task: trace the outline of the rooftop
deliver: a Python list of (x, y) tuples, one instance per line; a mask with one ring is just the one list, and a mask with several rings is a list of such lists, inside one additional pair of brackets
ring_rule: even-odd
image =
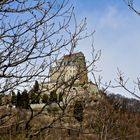
[(81, 52), (77, 52), (79, 53), (67, 54), (69, 55), (64, 55), (64, 61), (66, 59), (78, 57), (82, 56), (83, 58), (84, 54)]

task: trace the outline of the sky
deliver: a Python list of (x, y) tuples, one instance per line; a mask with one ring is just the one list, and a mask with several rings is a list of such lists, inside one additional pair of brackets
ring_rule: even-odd
[[(94, 46), (96, 50), (101, 50), (101, 56), (100, 61), (96, 64), (101, 72), (99, 73), (95, 73), (97, 77), (100, 75), (103, 77), (103, 83), (108, 82), (111, 80), (113, 85), (116, 85), (115, 80), (114, 80), (117, 76), (117, 67), (125, 74), (125, 77), (130, 79), (128, 82), (128, 87), (133, 90), (133, 86), (135, 86), (134, 81), (136, 81), (137, 77), (140, 77), (140, 61), (139, 63), (140, 55), (140, 27), (139, 29), (140, 21), (140, 17), (127, 7), (123, 0), (71, 0), (75, 8), (75, 14), (78, 22), (85, 17), (87, 18), (87, 31), (91, 32), (95, 30), (94, 37)], [(79, 43), (75, 51), (83, 51), (85, 55), (87, 60), (91, 59), (90, 55), (91, 53), (91, 42), (90, 38), (80, 42)], [(112, 92), (130, 97), (132, 96), (121, 89), (108, 89)], [(136, 0), (136, 7), (139, 8), (140, 6), (140, 1)], [(140, 91), (139, 94), (140, 96)]]
[[(134, 82), (140, 75), (140, 66), (139, 62), (140, 56), (140, 27), (139, 29), (140, 21), (140, 16), (139, 16), (131, 10), (129, 9), (124, 0), (69, 0), (69, 4), (73, 4), (74, 8), (74, 12), (78, 23), (79, 22), (86, 17), (87, 21), (87, 32), (89, 33), (95, 30), (94, 37), (94, 41), (93, 45), (96, 50), (101, 50), (101, 56), (100, 61), (97, 62), (96, 67), (102, 72), (95, 73), (96, 77), (100, 75), (103, 77), (102, 81), (103, 83), (111, 81), (113, 85), (116, 85), (115, 80), (113, 79), (117, 78), (117, 67), (125, 74), (126, 78), (129, 78), (128, 87), (133, 90)], [(85, 54), (86, 60), (91, 60), (92, 48), (91, 50), (92, 39), (90, 38), (79, 42), (75, 50), (76, 52), (81, 51)], [(109, 91), (118, 94), (124, 95), (128, 97), (134, 97), (120, 89), (109, 89)], [(134, 0), (136, 8), (140, 9), (140, 0)], [(89, 74), (89, 80), (94, 78)], [(140, 96), (140, 92), (139, 93)]]

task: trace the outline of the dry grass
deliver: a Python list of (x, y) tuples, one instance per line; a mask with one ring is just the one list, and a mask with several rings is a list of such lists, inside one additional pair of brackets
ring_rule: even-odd
[[(133, 113), (126, 112), (122, 112), (117, 110), (113, 110), (113, 108), (105, 102), (100, 103), (93, 106), (87, 106), (84, 110), (84, 119), (80, 126), (80, 124), (73, 116), (73, 110), (72, 106), (67, 108), (64, 115), (61, 118), (60, 116), (62, 112), (59, 111), (59, 109), (55, 109), (55, 111), (46, 112), (46, 111), (41, 113), (41, 114), (33, 118), (30, 123), (30, 127), (28, 131), (29, 134), (35, 134), (35, 133), (40, 131), (43, 127), (47, 128), (45, 129), (33, 137), (32, 136), (32, 140), (86, 140), (97, 140), (101, 139), (101, 132), (105, 135), (108, 140), (113, 138), (124, 139), (131, 140), (135, 138), (134, 140), (140, 140), (136, 137), (139, 137), (140, 131), (140, 118), (138, 113), (133, 114)], [(11, 137), (11, 140), (28, 140), (26, 137), (27, 131), (26, 131), (24, 126), (26, 121), (29, 117), (30, 113), (28, 112), (30, 111), (20, 110), (23, 113), (19, 113), (19, 110), (18, 110), (14, 109), (12, 113), (16, 115), (10, 119), (9, 118), (9, 123), (13, 124), (22, 121), (25, 123), (19, 125), (17, 128), (13, 127), (10, 132), (10, 128), (3, 129), (3, 136), (0, 132), (0, 140), (9, 140)], [(107, 134), (104, 130), (104, 128), (107, 128)], [(7, 126), (8, 122), (4, 124)], [(49, 126), (48, 129), (46, 126)], [(106, 139), (102, 138), (102, 140)], [(3, 113), (5, 112), (0, 112)]]

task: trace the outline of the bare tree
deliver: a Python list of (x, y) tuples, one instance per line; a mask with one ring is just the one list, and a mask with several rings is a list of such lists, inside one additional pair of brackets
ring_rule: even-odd
[(117, 88), (122, 88), (130, 94), (134, 96), (136, 99), (140, 100), (140, 94), (139, 96), (140, 86), (140, 80), (138, 77), (137, 80), (132, 83), (133, 87), (133, 89), (131, 85), (131, 89), (129, 86), (128, 81), (129, 83), (129, 78), (126, 78), (126, 77), (123, 72), (118, 69), (118, 71), (117, 75), (118, 75), (116, 79), (115, 80), (117, 84), (113, 86), (110, 87)]
[[(47, 73), (52, 63), (54, 63), (61, 51), (70, 50), (74, 47), (74, 43), (83, 38), (80, 34), (85, 30), (86, 22), (84, 19), (78, 26), (74, 17), (72, 20), (73, 14), (73, 7), (68, 5), (68, 1), (64, 0), (60, 2), (56, 1), (57, 0), (51, 1), (47, 1), (43, 0), (35, 1), (30, 2), (25, 0), (16, 1), (4, 0), (0, 2), (0, 38), (1, 42), (0, 53), (0, 75), (1, 79), (0, 80), (1, 86), (0, 93), (4, 93), (11, 89), (12, 89), (18, 86), (25, 86), (29, 85), (33, 81), (38, 78), (49, 78)], [(72, 32), (70, 25), (71, 22), (74, 22), (75, 26)]]
[[(51, 0), (34, 0), (30, 2), (29, 0), (2, 0), (0, 3), (0, 94), (5, 94), (9, 93), (9, 91), (28, 89), (33, 85), (34, 81), (39, 80), (39, 84), (49, 80), (50, 77), (49, 72), (53, 64), (57, 62), (57, 60), (65, 52), (70, 55), (72, 54), (74, 49), (79, 41), (93, 35), (93, 33), (89, 34), (85, 33), (86, 27), (86, 19), (82, 20), (79, 24), (77, 21), (73, 11), (74, 9), (72, 5), (69, 5), (69, 0), (63, 0), (58, 2), (57, 0), (49, 1)], [(56, 92), (60, 87), (64, 87), (61, 96), (66, 95), (61, 105), (59, 101), (56, 102), (61, 112), (57, 114), (57, 117), (55, 116), (46, 119), (46, 123), (40, 124), (36, 127), (34, 122), (40, 119), (39, 116), (46, 118), (48, 114), (44, 114), (44, 110), (48, 103), (45, 104), (40, 110), (35, 113), (29, 104), (30, 111), (24, 112), (22, 109), (18, 111), (16, 110), (7, 114), (1, 115), (2, 118), (5, 118), (5, 124), (7, 122), (11, 123), (10, 127), (14, 125), (11, 124), (17, 122), (16, 129), (17, 131), (19, 124), (24, 123), (26, 131), (26, 137), (30, 137), (37, 136), (43, 131), (47, 132), (51, 128), (67, 128), (63, 126), (56, 126), (56, 122), (64, 120), (70, 115), (69, 118), (72, 118), (71, 113), (69, 114), (67, 109), (73, 104), (73, 100), (78, 97), (77, 90), (72, 89), (74, 83), (79, 77), (80, 73), (84, 72), (80, 70), (74, 77), (67, 81), (63, 81), (61, 85), (56, 83), (56, 88), (54, 92)], [(75, 93), (74, 96), (70, 96), (71, 90)], [(96, 59), (89, 64), (89, 68), (96, 60)], [(41, 93), (41, 88), (39, 92), (38, 97)], [(59, 70), (57, 69), (53, 74)], [(62, 77), (61, 73), (59, 77)], [(26, 114), (26, 117), (22, 117)], [(60, 67), (63, 65), (61, 63)], [(11, 128), (10, 133), (11, 135)]]
[(136, 0), (124, 0), (124, 1), (132, 11), (133, 11), (138, 15), (140, 16), (140, 10), (137, 8), (139, 8), (137, 4), (136, 5)]

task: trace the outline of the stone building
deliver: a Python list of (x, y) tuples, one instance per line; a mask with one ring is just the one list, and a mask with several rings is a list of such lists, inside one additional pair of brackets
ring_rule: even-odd
[[(55, 63), (50, 69), (49, 74), (50, 78), (48, 82), (40, 84), (40, 88), (42, 92), (42, 96), (44, 94), (48, 94), (46, 95), (50, 96), (50, 94), (54, 92), (57, 93), (57, 98), (59, 98), (60, 93), (64, 93), (63, 98), (63, 103), (67, 103), (72, 99), (74, 100), (72, 101), (82, 99), (80, 100), (86, 99), (86, 100), (94, 95), (97, 97), (98, 97), (96, 93), (98, 93), (98, 89), (96, 85), (91, 82), (88, 81), (88, 79), (86, 63), (84, 54), (81, 52), (77, 52), (79, 53), (68, 54), (70, 55), (65, 55), (61, 58), (55, 62)], [(96, 99), (97, 100), (95, 97), (94, 100)], [(35, 107), (37, 107), (36, 105)]]
[(83, 84), (88, 82), (87, 70), (86, 65), (84, 54), (81, 52), (77, 52), (79, 53), (68, 54), (70, 55), (64, 55), (64, 57), (63, 57), (56, 62), (55, 66), (51, 67), (49, 75), (50, 75), (50, 83), (57, 83), (68, 82), (72, 80), (75, 82), (73, 83), (79, 84)]

